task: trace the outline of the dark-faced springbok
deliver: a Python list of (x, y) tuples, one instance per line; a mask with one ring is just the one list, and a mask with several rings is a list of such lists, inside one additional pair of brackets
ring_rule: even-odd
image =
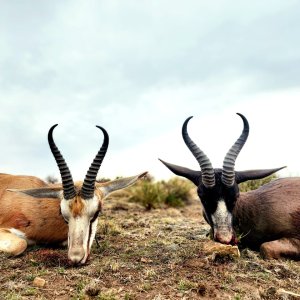
[(225, 156), (222, 169), (214, 169), (209, 159), (204, 153), (190, 138), (187, 131), (187, 125), (192, 116), (184, 122), (182, 129), (183, 140), (194, 156), (199, 164), (201, 171), (197, 171), (162, 161), (174, 174), (187, 178), (197, 186), (197, 192), (203, 207), (203, 214), (205, 219), (211, 227), (214, 240), (227, 244), (237, 244), (236, 230), (242, 237), (242, 244), (254, 249), (260, 249), (262, 255), (266, 258), (273, 258), (288, 257), (296, 259), (300, 259), (300, 178), (284, 178), (275, 180), (253, 191), (240, 193), (238, 184), (247, 180), (260, 179), (272, 174), (282, 168), (259, 170), (235, 171), (235, 160), (246, 141), (249, 133), (249, 125), (247, 120), (243, 115), (237, 114), (242, 118), (244, 127), (241, 135)]
[(74, 264), (84, 264), (89, 257), (91, 246), (95, 237), (99, 213), (101, 213), (105, 197), (114, 191), (128, 187), (144, 176), (147, 172), (134, 176), (101, 183), (96, 182), (96, 177), (107, 150), (109, 142), (109, 136), (104, 128), (97, 126), (104, 133), (104, 141), (89, 169), (83, 182), (73, 182), (71, 173), (64, 159), (53, 140), (53, 131), (57, 124), (50, 128), (48, 135), (48, 142), (61, 174), (62, 184), (49, 185), (38, 178), (30, 176), (17, 176), (5, 174), (0, 174), (0, 250), (17, 255), (21, 253), (26, 249), (27, 245), (39, 243), (44, 244), (68, 244), (68, 258)]

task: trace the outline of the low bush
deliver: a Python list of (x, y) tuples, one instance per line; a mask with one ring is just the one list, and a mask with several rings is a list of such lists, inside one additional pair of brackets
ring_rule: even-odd
[(155, 182), (152, 178), (145, 181), (139, 182), (130, 188), (129, 192), (130, 196), (128, 200), (142, 204), (147, 210), (154, 208), (162, 207), (166, 205), (174, 207), (180, 207), (184, 205), (188, 202), (190, 195), (190, 191), (193, 185), (186, 180), (178, 178), (173, 178), (167, 181), (161, 181)]
[(239, 185), (240, 190), (241, 192), (245, 192), (257, 189), (258, 188), (263, 185), (268, 183), (273, 180), (278, 178), (279, 177), (275, 174), (273, 174), (269, 176), (262, 179), (251, 180), (244, 182), (240, 184)]

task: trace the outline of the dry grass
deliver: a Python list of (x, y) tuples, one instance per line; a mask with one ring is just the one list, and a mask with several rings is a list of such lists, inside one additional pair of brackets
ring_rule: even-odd
[[(104, 214), (101, 218), (97, 235), (100, 242), (100, 247), (93, 246), (91, 259), (86, 266), (74, 268), (69, 265), (66, 259), (66, 249), (54, 249), (34, 248), (17, 258), (9, 258), (4, 254), (0, 254), (0, 299), (98, 299), (107, 300), (122, 299), (126, 300), (147, 299), (266, 299), (298, 299), (290, 293), (300, 294), (300, 263), (292, 261), (263, 261), (257, 253), (247, 250), (242, 250), (240, 259), (214, 260), (201, 250), (207, 239), (208, 227), (202, 219), (199, 202), (194, 200), (189, 205), (179, 209), (167, 208), (146, 211), (141, 205), (126, 202), (119, 197), (111, 198), (106, 204)], [(33, 279), (38, 276), (46, 280), (46, 284), (43, 288), (33, 287)]]

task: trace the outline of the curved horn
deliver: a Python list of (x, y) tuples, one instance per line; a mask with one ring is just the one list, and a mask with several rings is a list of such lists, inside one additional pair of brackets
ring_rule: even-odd
[(242, 114), (238, 113), (237, 114), (242, 118), (244, 126), (242, 133), (235, 143), (230, 149), (227, 153), (224, 159), (223, 163), (223, 167), (221, 181), (222, 179), (223, 184), (229, 187), (233, 185), (235, 180), (235, 170), (234, 172), (235, 161), (239, 153), (243, 147), (248, 137), (249, 133), (249, 124), (247, 120)]
[(185, 143), (192, 153), (198, 162), (200, 166), (202, 173), (202, 181), (205, 187), (211, 187), (215, 186), (215, 175), (214, 170), (211, 163), (209, 159), (204, 153), (191, 139), (188, 134), (187, 129), (187, 125), (192, 116), (188, 118), (187, 118), (184, 123), (182, 127), (182, 136), (184, 140)]
[(64, 197), (67, 200), (72, 198), (76, 196), (76, 193), (71, 173), (63, 157), (54, 142), (53, 137), (53, 132), (54, 128), (59, 124), (54, 124), (50, 129), (48, 133), (48, 142), (52, 153), (55, 159), (61, 175)]
[(87, 173), (82, 186), (81, 193), (83, 199), (88, 199), (92, 198), (94, 194), (96, 177), (102, 162), (106, 154), (109, 142), (109, 138), (108, 134), (104, 128), (100, 126), (95, 126), (98, 128), (102, 130), (104, 136), (104, 140), (102, 145), (96, 156), (93, 161)]

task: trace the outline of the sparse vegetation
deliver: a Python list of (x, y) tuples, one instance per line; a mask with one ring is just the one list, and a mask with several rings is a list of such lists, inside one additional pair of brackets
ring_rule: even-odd
[[(188, 204), (177, 209), (161, 203), (163, 207), (146, 211), (139, 203), (131, 202), (128, 210), (121, 209), (119, 203), (128, 200), (129, 196), (125, 193), (123, 198), (113, 196), (105, 203), (103, 214), (100, 218), (97, 235), (101, 247), (94, 244), (90, 260), (86, 266), (74, 267), (68, 263), (66, 247), (52, 249), (35, 246), (19, 257), (9, 259), (6, 254), (0, 253), (0, 299), (14, 300), (25, 299), (66, 299), (87, 300), (92, 299), (113, 300), (214, 299), (299, 299), (300, 262), (287, 260), (277, 261), (263, 261), (258, 253), (245, 249), (241, 250), (241, 259), (229, 260), (213, 259), (203, 251), (203, 245), (207, 242), (209, 227), (202, 218), (200, 201), (188, 196), (183, 202)], [(33, 279), (37, 276), (47, 280), (44, 288), (33, 287)]]

